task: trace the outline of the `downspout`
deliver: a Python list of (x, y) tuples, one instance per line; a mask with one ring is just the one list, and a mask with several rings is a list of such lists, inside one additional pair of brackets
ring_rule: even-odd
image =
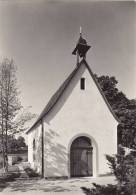
[(42, 178), (44, 178), (44, 128), (43, 119), (41, 119), (41, 123), (42, 127), (41, 126), (42, 134), (42, 138), (41, 143), (42, 141), (41, 145), (42, 143)]

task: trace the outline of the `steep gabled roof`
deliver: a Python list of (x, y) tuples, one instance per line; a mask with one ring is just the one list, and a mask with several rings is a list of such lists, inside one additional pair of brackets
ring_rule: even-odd
[(85, 59), (83, 59), (79, 64), (72, 72), (68, 77), (62, 84), (56, 92), (51, 98), (48, 103), (43, 110), (39, 116), (36, 121), (32, 126), (26, 133), (28, 134), (40, 120), (48, 114), (54, 106), (59, 100), (65, 90), (76, 73), (82, 64), (83, 62), (84, 64), (87, 68), (97, 87), (104, 100), (110, 111), (115, 119), (119, 122), (119, 120), (113, 111), (104, 94), (100, 86), (93, 73), (91, 69), (87, 63)]

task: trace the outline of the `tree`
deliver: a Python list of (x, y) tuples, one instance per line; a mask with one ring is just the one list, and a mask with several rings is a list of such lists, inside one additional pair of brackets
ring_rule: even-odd
[[(22, 108), (21, 103), (19, 100), (19, 91), (17, 87), (16, 68), (14, 64), (13, 60), (4, 59), (2, 63), (0, 65), (0, 128), (1, 126), (0, 131), (2, 142), (1, 140), (2, 145), (3, 163), (4, 169), (6, 173), (8, 170), (8, 135), (12, 135), (18, 131), (23, 129), (25, 122), (26, 122), (32, 119), (35, 115), (34, 115), (27, 111), (22, 111), (23, 107)], [(21, 113), (19, 117), (18, 116), (21, 111)]]
[(118, 81), (114, 78), (116, 77), (102, 76), (98, 77), (96, 74), (95, 76), (99, 83), (101, 87), (101, 88), (105, 95), (115, 114), (118, 118), (120, 122), (120, 123), (118, 126), (118, 144), (123, 144), (121, 145), (135, 149), (136, 149), (136, 99), (131, 99), (133, 100), (128, 99), (124, 93), (118, 90), (117, 85)]
[(16, 69), (12, 60), (5, 59), (0, 66), (0, 118), (1, 130), (2, 138), (3, 150), (4, 168), (7, 173), (8, 169), (8, 163), (7, 150), (8, 132), (12, 130), (14, 125), (13, 120), (16, 115), (21, 108), (21, 104), (18, 98), (18, 91), (16, 83), (17, 82), (16, 77)]
[(14, 129), (12, 131), (13, 134), (16, 134), (20, 132), (23, 132), (28, 129), (30, 124), (29, 123), (31, 120), (37, 117), (37, 115), (32, 113), (29, 111), (31, 107), (30, 106), (26, 108), (24, 108), (22, 107), (14, 119)]
[(120, 145), (119, 149), (118, 154), (113, 156), (106, 155), (107, 161), (108, 159), (108, 164), (110, 168), (116, 179), (117, 183), (117, 184), (112, 185), (112, 184), (105, 185), (101, 185), (94, 183), (93, 184), (94, 187), (92, 189), (82, 188), (87, 195), (135, 195), (136, 193), (136, 177), (135, 164), (136, 152), (132, 151), (128, 154), (126, 155), (124, 150)]
[(24, 137), (20, 136), (19, 136), (17, 140), (18, 149), (20, 149), (26, 147), (26, 145)]
[[(115, 78), (116, 77), (102, 76), (98, 77), (96, 74), (95, 76), (99, 84), (114, 112), (118, 118), (120, 122), (118, 126), (118, 154), (117, 154), (113, 156), (106, 155), (110, 169), (115, 176), (118, 183), (115, 185), (110, 184), (106, 185), (101, 185), (94, 183), (93, 182), (94, 187), (92, 189), (82, 188), (86, 194), (91, 195), (125, 195), (129, 195), (136, 194), (136, 150), (132, 150), (136, 148), (136, 100), (134, 99), (131, 100), (126, 97), (124, 93), (118, 90), (117, 86), (118, 82)], [(124, 149), (121, 145), (128, 147), (132, 149), (130, 153), (126, 155)]]
[[(7, 148), (8, 154), (13, 153), (13, 154), (16, 153), (20, 152), (24, 152), (24, 150), (27, 150), (27, 145), (26, 145), (24, 137), (20, 136), (19, 136), (16, 140), (15, 135), (8, 135), (7, 138), (8, 142), (7, 140)], [(0, 141), (0, 153), (2, 153), (2, 147), (1, 138)]]
[(136, 186), (136, 178), (135, 165), (136, 151), (131, 150), (126, 156), (125, 151), (120, 145), (119, 147), (118, 154), (114, 156), (112, 156), (106, 155), (107, 160), (110, 167), (118, 182), (117, 186), (117, 190), (121, 193), (117, 193), (119, 194), (130, 195), (135, 194)]

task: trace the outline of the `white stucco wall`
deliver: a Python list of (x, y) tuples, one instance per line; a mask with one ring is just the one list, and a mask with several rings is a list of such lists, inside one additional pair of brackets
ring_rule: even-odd
[[(44, 158), (45, 166), (45, 177), (64, 176), (70, 176), (70, 167), (69, 163), (70, 155), (70, 147), (72, 142), (76, 137), (84, 135), (91, 138), (93, 146), (93, 176), (101, 174), (105, 174), (110, 171), (108, 167), (107, 162), (105, 158), (105, 154), (111, 155), (117, 153), (117, 122), (109, 110), (107, 106), (89, 73), (84, 64), (80, 68), (64, 93), (61, 97), (58, 102), (50, 112), (44, 119), (44, 127), (45, 135), (44, 133), (45, 147), (44, 149), (45, 153)], [(81, 76), (85, 78), (85, 90), (80, 90), (80, 80)]]
[[(42, 148), (41, 150), (42, 146), (42, 139), (41, 141), (42, 129), (40, 122), (39, 124), (37, 124), (33, 130), (29, 133), (28, 134), (28, 162), (30, 162), (32, 168), (34, 168), (37, 172), (41, 174), (42, 172)], [(33, 147), (33, 141), (35, 138), (35, 161), (33, 158), (33, 152), (34, 154)]]

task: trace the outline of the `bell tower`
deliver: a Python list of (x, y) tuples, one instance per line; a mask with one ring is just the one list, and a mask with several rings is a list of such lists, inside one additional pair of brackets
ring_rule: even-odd
[(86, 58), (86, 54), (91, 47), (91, 46), (88, 45), (86, 40), (82, 37), (82, 29), (80, 26), (80, 36), (77, 44), (75, 48), (72, 53), (72, 54), (77, 56), (77, 66), (79, 63), (79, 58), (81, 58), (85, 59)]

